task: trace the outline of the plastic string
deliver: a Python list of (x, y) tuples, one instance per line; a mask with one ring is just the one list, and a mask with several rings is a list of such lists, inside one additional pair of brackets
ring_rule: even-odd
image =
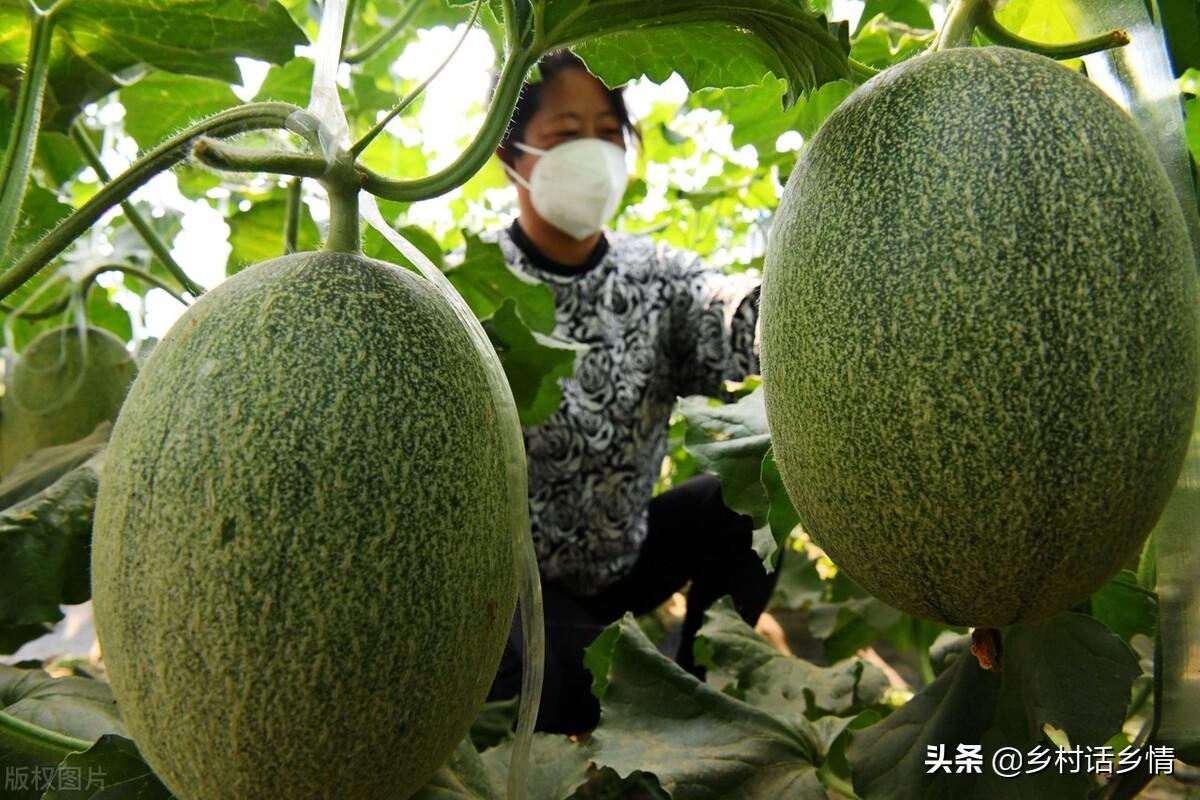
[[(1156, 743), (1177, 748), (1181, 755), (1190, 745), (1192, 757), (1197, 757), (1196, 726), (1200, 716), (1200, 666), (1195, 657), (1200, 651), (1200, 531), (1200, 427), (1195, 428), (1181, 477), (1155, 530), (1156, 586), (1160, 602), (1159, 638), (1161, 654), (1157, 678), (1161, 680)], [(1174, 79), (1162, 30), (1151, 17), (1142, 0), (1080, 0), (1066, 6), (1080, 37), (1120, 28), (1131, 35), (1129, 46), (1084, 57), (1088, 75), (1133, 116), (1155, 149), (1168, 174), (1187, 221), (1194, 249), (1200, 263), (1200, 234), (1197, 221), (1197, 206), (1178, 88)], [(1154, 0), (1156, 16), (1160, 2)]]
[[(484, 363), (492, 394), (496, 400), (499, 427), (505, 437), (505, 459), (514, 559), (517, 572), (520, 619), (523, 642), (523, 671), (518, 723), (510, 763), (507, 790), (508, 800), (525, 800), (534, 721), (540, 704), (545, 649), (540, 576), (533, 545), (528, 510), (527, 471), (523, 435), (512, 393), (499, 358), (474, 313), (431, 260), (385, 221), (373, 196), (363, 191), (359, 198), (360, 215), (418, 269), (419, 273), (437, 288), (463, 326)], [(296, 130), (311, 132), (316, 122), (316, 138), (327, 161), (332, 162), (351, 147), (349, 126), (338, 96), (336, 82), (345, 16), (345, 0), (326, 0), (317, 43), (312, 96), (306, 119), (294, 114)]]

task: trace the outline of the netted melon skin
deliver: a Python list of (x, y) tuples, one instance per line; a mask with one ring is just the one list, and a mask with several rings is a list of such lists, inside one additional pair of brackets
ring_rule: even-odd
[(1039, 56), (1002, 48), (958, 48), (914, 59), (867, 82), (827, 119), (788, 181), (767, 255), (762, 296), (762, 365), (768, 418), (781, 475), (806, 529), (840, 567), (873, 594), (908, 613), (952, 624), (998, 627), (1063, 611), (1095, 591), (1137, 551), (1167, 501), (1186, 452), (1197, 394), (1197, 270), (1181, 212), (1161, 164), (1131, 119), (1085, 78)]
[(154, 772), (183, 800), (310, 798), (405, 798), (425, 783), (465, 734), (491, 685), (515, 606), (516, 584), (502, 433), (482, 361), (449, 307), (429, 284), (409, 272), (358, 256), (320, 253), (289, 256), (251, 267), (200, 298), (158, 345), (134, 385), (114, 428), (97, 505), (92, 568), (97, 633), (122, 718)]

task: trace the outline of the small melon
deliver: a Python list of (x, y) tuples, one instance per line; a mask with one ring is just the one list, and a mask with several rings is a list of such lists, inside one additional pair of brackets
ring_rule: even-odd
[(114, 418), (138, 369), (121, 339), (104, 330), (86, 326), (83, 336), (76, 326), (66, 326), (45, 331), (32, 340), (20, 355), (7, 378), (0, 425), (0, 470), (6, 472), (26, 455), (44, 448), (69, 443), (88, 436), (100, 423)]
[(958, 625), (999, 627), (1064, 611), (1098, 589), (1138, 550), (1170, 495), (1188, 445), (1197, 395), (1197, 272), (1183, 215), (1160, 162), (1133, 120), (1085, 77), (1041, 56), (992, 46), (935, 52), (893, 67), (862, 86), (834, 112), (814, 137), (788, 182), (768, 249), (761, 302), (762, 363), (768, 419), (781, 476), (809, 534), (846, 573), (882, 600), (915, 615)]
[(103, 655), (124, 722), (155, 773), (183, 800), (405, 799), (425, 784), (469, 729), (496, 672), (517, 598), (510, 506), (506, 477), (505, 440), (485, 365), (452, 309), (429, 283), (409, 272), (358, 255), (324, 252), (290, 255), (251, 267), (206, 294), (185, 313), (151, 354), (114, 427), (97, 504), (92, 564), (95, 618)]

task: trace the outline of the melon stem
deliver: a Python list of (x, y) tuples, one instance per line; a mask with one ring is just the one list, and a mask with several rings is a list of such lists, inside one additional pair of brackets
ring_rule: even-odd
[(993, 628), (981, 628), (973, 629), (971, 636), (972, 640), (970, 648), (971, 654), (975, 656), (981, 668), (988, 671), (999, 671), (1001, 665), (1002, 651), (1002, 640), (1000, 630)]
[(978, 23), (981, 7), (987, 7), (990, 12), (990, 0), (952, 0), (943, 24), (930, 49), (934, 51), (969, 45)]
[[(361, 250), (358, 191), (357, 186), (335, 179), (326, 179), (321, 181), (328, 193), (330, 209), (329, 224), (324, 250), (330, 251), (359, 254)], [(353, 175), (353, 161), (348, 166)]]
[(1097, 36), (1073, 42), (1058, 44), (1038, 42), (1024, 38), (1007, 29), (998, 21), (990, 4), (984, 3), (978, 10), (975, 20), (981, 33), (994, 43), (1036, 53), (1058, 60), (1074, 59), (1092, 53), (1124, 46), (1131, 42), (1128, 34), (1120, 30), (1113, 30)]

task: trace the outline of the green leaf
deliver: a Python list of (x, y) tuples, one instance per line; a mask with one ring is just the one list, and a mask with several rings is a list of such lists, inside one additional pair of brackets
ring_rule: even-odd
[[(226, 275), (232, 275), (251, 265), (284, 255), (284, 235), (286, 215), (286, 200), (279, 196), (256, 202), (247, 210), (238, 212), (229, 217), (231, 251), (226, 266)], [(301, 205), (301, 221), (297, 243), (300, 251), (317, 249), (321, 242), (320, 234), (305, 205)]]
[[(440, 246), (436, 239), (420, 227), (414, 226), (405, 226), (398, 229), (399, 233), (439, 268), (443, 268), (444, 256)], [(364, 243), (364, 251), (377, 258), (399, 265), (416, 272), (416, 267), (403, 254), (399, 252), (376, 231), (372, 228), (368, 230), (368, 239), (372, 244), (372, 251), (367, 251)]]
[(314, 62), (307, 58), (295, 58), (283, 64), (271, 67), (267, 72), (254, 98), (256, 102), (274, 101), (291, 103), (303, 108), (307, 106), (311, 96), (314, 67)]
[(792, 546), (788, 558), (783, 560), (775, 588), (774, 601), (787, 610), (799, 610), (811, 608), (815, 604), (822, 601), (825, 591), (825, 586), (816, 567), (818, 561), (809, 557), (803, 548)]
[(515, 301), (508, 299), (492, 315), (481, 322), (501, 361), (514, 396), (521, 424), (525, 426), (537, 425), (556, 411), (562, 401), (562, 391), (558, 380), (572, 376), (576, 356), (584, 349), (578, 344), (555, 338), (531, 330), (517, 313)]
[(447, 763), (436, 772), (428, 784), (414, 795), (412, 800), (503, 800), (504, 792), (493, 784), (484, 767), (483, 762), (468, 735), (457, 746)]
[[(22, 252), (39, 240), (60, 221), (74, 211), (72, 207), (60, 201), (54, 192), (31, 184), (25, 195), (12, 248), (12, 252)], [(13, 303), (13, 298), (6, 302)]]
[[(887, 678), (879, 668), (860, 659), (852, 659), (827, 667), (822, 667), (779, 651), (742, 620), (727, 596), (717, 601), (705, 614), (705, 621), (697, 636), (697, 661), (733, 677), (733, 688), (734, 695), (752, 705), (780, 716), (794, 715), (816, 720), (827, 715), (851, 716), (878, 704), (889, 686)], [(699, 658), (702, 649), (705, 658)]]
[[(527, 785), (527, 800), (562, 800), (571, 796), (577, 788), (587, 781), (590, 761), (584, 748), (565, 735), (553, 735), (539, 732), (534, 734), (531, 749)], [(497, 796), (504, 797), (512, 754), (513, 740), (509, 739), (497, 746), (481, 753), (484, 768), (494, 786), (501, 790)]]
[[(468, 735), (460, 742), (450, 759), (416, 795), (412, 800), (501, 800), (505, 799), (513, 742), (511, 738), (479, 754)], [(533, 736), (526, 787), (528, 800), (561, 800), (568, 797), (587, 780), (589, 762), (583, 747), (565, 736), (540, 733)]]
[(774, 568), (774, 554), (798, 523), (798, 517), (786, 493), (770, 450), (770, 438), (761, 388), (756, 389), (734, 403), (722, 405), (703, 397), (684, 398), (677, 408), (687, 423), (685, 447), (700, 469), (719, 477), (724, 501), (728, 507), (751, 518), (755, 527), (752, 545), (769, 571)]
[(85, 752), (68, 755), (57, 768), (51, 781), (52, 788), (43, 795), (43, 800), (171, 800), (172, 795), (144, 761), (135, 743), (131, 740), (115, 734), (106, 734), (99, 739)]
[(26, 669), (0, 664), (0, 709), (13, 716), (52, 731), (71, 737), (91, 741), (111, 733), (126, 735), (108, 682), (75, 676), (53, 678), (41, 669)]
[(783, 547), (788, 537), (800, 523), (799, 516), (794, 507), (783, 483), (772, 449), (768, 448), (762, 462), (760, 478), (766, 492), (769, 505), (767, 520), (778, 546)]
[(1158, 623), (1158, 604), (1154, 596), (1139, 587), (1136, 574), (1124, 569), (1090, 599), (1092, 615), (1128, 642), (1135, 635), (1140, 634), (1153, 637)]
[(88, 295), (86, 306), (86, 315), (90, 325), (109, 331), (124, 341), (132, 339), (132, 322), (127, 310), (115, 302), (114, 297), (117, 290), (99, 286), (94, 286)]
[(898, 36), (895, 31), (897, 26), (881, 18), (877, 18), (865, 25), (856, 37), (850, 56), (863, 63), (882, 69), (913, 57), (922, 52), (931, 44), (935, 34), (932, 30), (913, 32), (903, 26)]
[(545, 334), (553, 333), (555, 325), (555, 308), (553, 292), (545, 283), (515, 272), (508, 266), (498, 244), (485, 242), (470, 234), (465, 234), (466, 250), (462, 263), (448, 271), (447, 278), (480, 319), (493, 315), (507, 301), (513, 302), (522, 321), (533, 331)]
[[(281, 4), (272, 0), (252, 3), (238, 0), (64, 0), (55, 6), (56, 21), (44, 123), (55, 130), (64, 130), (84, 104), (95, 101), (141, 75), (147, 67), (233, 83), (241, 82), (241, 74), (234, 58), (241, 56), (281, 63), (292, 58), (295, 46), (308, 42)], [(28, 45), (28, 26), (21, 3), (7, 0), (0, 4), (0, 29), (19, 34), (0, 39), (0, 83), (12, 91), (19, 81)]]
[(756, 528), (766, 525), (769, 508), (767, 492), (761, 481), (762, 463), (770, 443), (762, 391), (760, 389), (732, 404), (718, 405), (704, 397), (688, 397), (681, 400), (678, 409), (687, 421), (685, 447), (704, 471), (717, 475), (720, 480), (724, 502), (731, 509), (751, 517)]
[[(1052, 746), (1042, 730), (1046, 723), (1066, 732), (1073, 747), (1102, 746), (1121, 729), (1133, 681), (1141, 671), (1131, 650), (1122, 640), (1089, 616), (1066, 613), (1038, 622), (1013, 626), (1006, 631), (1000, 671), (984, 672), (975, 658), (963, 651), (932, 684), (880, 723), (853, 734), (847, 752), (856, 792), (865, 800), (910, 796), (940, 800), (1022, 800), (1033, 797), (1084, 798), (1092, 782), (1088, 775), (1064, 773), (1052, 768), (1010, 779), (1000, 778), (991, 768), (991, 756), (999, 747), (1012, 747), (1025, 754), (1034, 746)], [(983, 763), (980, 775), (955, 772), (954, 761), (959, 745), (980, 745)], [(926, 762), (930, 750), (940, 748), (951, 763), (951, 772), (931, 771)], [(965, 650), (966, 636), (957, 645)]]
[(63, 476), (89, 459), (105, 446), (111, 429), (111, 423), (106, 421), (99, 424), (94, 432), (78, 441), (42, 449), (29, 454), (19, 461), (5, 474), (0, 482), (0, 509), (7, 509), (47, 488)]
[(237, 105), (241, 102), (226, 83), (217, 80), (165, 73), (154, 73), (120, 92), (120, 100), (127, 113), (124, 124), (125, 131), (147, 149), (161, 142), (170, 135), (207, 116)]
[(470, 737), (476, 749), (481, 751), (495, 746), (505, 739), (512, 735), (513, 726), (516, 720), (519, 704), (519, 695), (508, 699), (486, 702), (480, 710), (470, 728)]
[(721, 111), (733, 126), (732, 144), (737, 148), (751, 143), (761, 155), (775, 154), (777, 137), (788, 131), (797, 131), (806, 139), (810, 138), (824, 120), (856, 88), (849, 81), (837, 80), (825, 84), (785, 112), (779, 112), (780, 100), (786, 87), (783, 81), (769, 76), (757, 85), (716, 90), (705, 90), (694, 95), (689, 102), (693, 105)]
[(51, 131), (43, 131), (39, 136), (37, 152), (37, 165), (39, 172), (39, 180), (48, 188), (55, 191), (69, 182), (84, 168), (85, 164), (77, 146), (67, 135)]
[(858, 29), (861, 30), (864, 25), (881, 14), (893, 20), (912, 27), (930, 29), (935, 26), (928, 10), (928, 3), (921, 0), (866, 0), (859, 22)]
[(624, 777), (636, 770), (653, 773), (674, 800), (715, 800), (719, 798), (827, 798), (813, 766), (820, 750), (817, 735), (803, 719), (782, 719), (703, 684), (657, 650), (629, 613), (610, 627), (590, 646), (586, 660), (597, 685), (601, 685), (601, 719), (587, 747), (597, 766), (609, 767)]
[(1160, 21), (1168, 42), (1170, 55), (1175, 74), (1179, 75), (1189, 68), (1200, 68), (1200, 5), (1194, 0), (1158, 0), (1157, 5), (1160, 16)]
[(845, 23), (829, 24), (824, 16), (811, 12), (801, 0), (745, 0), (733, 6), (721, 0), (660, 0), (651, 4), (634, 0), (594, 0), (584, 6), (573, 0), (541, 0), (544, 40), (538, 43), (543, 51), (572, 44), (591, 69), (611, 86), (645, 75), (660, 83), (676, 70), (692, 88), (758, 85), (767, 71), (789, 82), (784, 104), (789, 105), (826, 82), (850, 76), (847, 64), (848, 32)]
[[(4, 577), (0, 585), (0, 631), (61, 620), (60, 605), (83, 602), (90, 596), (89, 575), (89, 550), (93, 511), (104, 451), (100, 450), (37, 493), (0, 512), (0, 568)], [(13, 645), (12, 636), (5, 636), (6, 644)]]

